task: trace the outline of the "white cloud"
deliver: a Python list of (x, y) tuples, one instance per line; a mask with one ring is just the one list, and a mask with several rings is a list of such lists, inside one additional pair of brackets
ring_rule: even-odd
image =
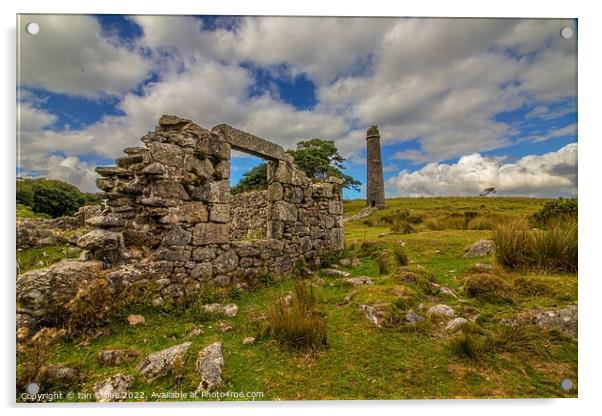
[[(82, 15), (28, 15), (20, 18), (18, 54), (19, 80), (21, 86), (41, 87), (55, 92), (95, 98), (107, 95), (122, 95), (144, 80), (150, 67), (149, 63), (135, 51), (116, 45), (117, 41), (108, 39), (102, 36), (100, 23), (93, 17)], [(39, 24), (40, 32), (36, 35), (30, 35), (25, 32), (25, 25), (32, 21)]]
[(530, 155), (511, 163), (504, 163), (503, 159), (497, 158), (485, 157), (477, 153), (461, 157), (456, 164), (429, 163), (419, 170), (412, 172), (404, 170), (386, 182), (387, 188), (393, 190), (395, 195), (406, 196), (444, 196), (477, 195), (486, 187), (495, 187), (500, 195), (547, 196), (577, 196), (577, 143), (572, 143), (558, 150), (538, 156)]

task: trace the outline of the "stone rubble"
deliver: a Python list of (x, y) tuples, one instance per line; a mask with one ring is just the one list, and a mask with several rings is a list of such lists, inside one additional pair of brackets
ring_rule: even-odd
[(222, 350), (222, 342), (215, 342), (205, 347), (199, 352), (196, 363), (196, 371), (200, 378), (200, 382), (197, 389), (197, 392), (208, 392), (216, 389), (222, 383), (222, 372), (224, 364), (224, 360)]
[(119, 373), (94, 384), (93, 389), (95, 400), (98, 402), (108, 402), (123, 401), (127, 399), (128, 388), (135, 379), (131, 376)]
[(166, 349), (152, 353), (145, 358), (137, 367), (137, 370), (145, 377), (148, 382), (152, 382), (158, 378), (167, 374), (172, 368), (176, 362), (181, 361), (191, 345), (191, 342), (186, 342), (181, 344), (175, 345)]

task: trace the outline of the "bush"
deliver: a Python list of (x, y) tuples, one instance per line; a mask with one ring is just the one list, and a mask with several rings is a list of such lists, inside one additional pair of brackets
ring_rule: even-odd
[(327, 343), (326, 325), (324, 316), (316, 309), (317, 300), (311, 286), (302, 282), (295, 282), (292, 296), (288, 302), (285, 296), (278, 297), (270, 306), (267, 311), (268, 333), (270, 337), (292, 349), (315, 349), (325, 347)]
[(16, 203), (31, 208), (34, 213), (41, 214), (46, 214), (52, 217), (57, 217), (65, 215), (73, 215), (82, 205), (100, 203), (100, 198), (96, 195), (81, 192), (77, 187), (59, 180), (51, 180), (43, 178), (38, 178), (34, 179), (18, 179), (16, 185)]
[(464, 333), (459, 333), (453, 337), (450, 341), (450, 348), (453, 354), (457, 355), (461, 358), (470, 359), (477, 359), (480, 351), (479, 345), (477, 341), (472, 334)]
[(531, 278), (520, 276), (515, 279), (513, 284), (515, 292), (521, 295), (526, 296), (543, 296), (551, 294), (552, 290), (548, 287), (544, 279), (531, 277)]
[(392, 250), (394, 258), (398, 266), (407, 266), (409, 262), (408, 256), (406, 250), (404, 246), (400, 244), (396, 244)]
[(493, 238), (495, 242), (495, 255), (498, 263), (509, 269), (520, 270), (533, 270), (541, 272), (576, 272), (578, 267), (578, 233), (577, 222), (571, 221), (551, 225), (545, 230), (531, 230), (525, 221), (516, 221), (507, 225), (498, 227), (494, 232)]
[(533, 226), (545, 228), (552, 224), (568, 221), (576, 221), (578, 216), (578, 203), (577, 199), (561, 199), (546, 202), (541, 210), (532, 215), (531, 220)]
[(107, 324), (112, 314), (115, 301), (113, 296), (114, 292), (106, 279), (96, 278), (90, 281), (82, 281), (76, 295), (66, 304), (67, 316), (67, 331), (70, 336), (82, 336), (87, 337), (96, 335), (98, 329)]
[(480, 300), (492, 303), (505, 302), (511, 302), (510, 291), (510, 287), (504, 280), (497, 276), (489, 274), (484, 273), (480, 274), (472, 275), (466, 278), (464, 284), (464, 289), (469, 296), (474, 297)]
[(47, 328), (43, 328), (31, 337), (27, 342), (17, 344), (16, 369), (16, 384), (18, 390), (22, 390), (29, 382), (36, 382), (41, 385), (40, 380), (43, 367), (47, 364), (51, 354), (49, 348), (65, 335), (65, 329)]
[(379, 274), (385, 274), (389, 272), (390, 265), (391, 261), (391, 256), (389, 252), (387, 251), (383, 251), (376, 255), (376, 260), (379, 272)]

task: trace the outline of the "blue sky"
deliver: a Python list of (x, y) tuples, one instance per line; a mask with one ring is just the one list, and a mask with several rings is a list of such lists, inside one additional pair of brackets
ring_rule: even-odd
[[(24, 16), (20, 20), (18, 107), (19, 111), (19, 149), (17, 174), (64, 179), (88, 191), (95, 191), (95, 166), (111, 164), (124, 147), (136, 145), (162, 114), (176, 114), (193, 120), (205, 128), (224, 122), (291, 148), (300, 140), (316, 137), (334, 140), (346, 160), (346, 173), (365, 182), (365, 130), (374, 123), (380, 127), (387, 196), (476, 195), (483, 187), (494, 186), (504, 195), (551, 196), (575, 196), (577, 179), (576, 35), (570, 40), (559, 37), (561, 27), (577, 28), (573, 20), (494, 19), (260, 18), (205, 16)], [(232, 162), (232, 183), (236, 183), (245, 171), (262, 161), (235, 153)], [(24, 26), (32, 20), (40, 24), (40, 33), (34, 36), (24, 33)], [(363, 188), (358, 192), (345, 190), (345, 198), (363, 198)]]

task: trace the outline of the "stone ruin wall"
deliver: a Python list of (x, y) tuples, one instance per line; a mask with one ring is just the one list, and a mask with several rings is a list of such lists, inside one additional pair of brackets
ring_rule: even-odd
[(252, 192), (246, 192), (233, 195), (231, 205), (230, 240), (252, 240), (267, 237), (267, 223), (270, 205), (267, 196), (267, 191), (254, 191)]
[[(124, 148), (125, 156), (117, 159), (115, 167), (99, 167), (98, 187), (104, 191), (108, 207), (102, 215), (88, 219), (85, 223), (97, 228), (79, 239), (86, 260), (100, 260), (111, 265), (130, 265), (135, 271), (115, 274), (118, 278), (156, 285), (163, 300), (196, 291), (204, 285), (221, 286), (240, 284), (265, 273), (280, 275), (291, 272), (294, 264), (303, 257), (310, 264), (327, 252), (341, 250), (343, 246), (341, 179), (329, 178), (326, 182), (314, 183), (293, 164), (292, 157), (279, 146), (226, 125), (219, 125), (208, 131), (189, 121), (173, 116), (162, 116), (155, 130), (142, 137), (145, 147)], [(253, 198), (248, 193), (232, 198), (229, 185), (231, 148), (265, 158), (268, 168), (268, 188), (257, 201), (258, 205), (250, 205), (249, 213), (265, 212), (265, 239), (247, 239), (231, 226), (238, 223), (249, 229), (249, 216), (240, 216), (243, 203), (248, 205)]]

